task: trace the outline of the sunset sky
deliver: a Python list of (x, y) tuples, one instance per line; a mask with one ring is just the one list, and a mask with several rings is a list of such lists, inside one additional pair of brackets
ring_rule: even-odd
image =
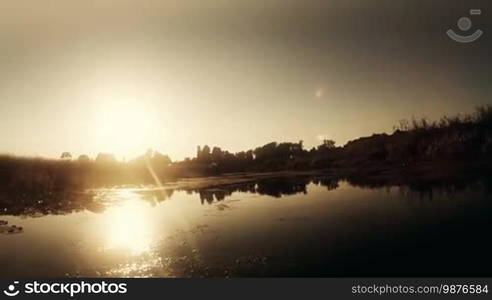
[[(319, 144), (321, 139), (330, 138), (342, 145), (349, 140), (377, 132), (390, 132), (399, 119), (425, 116), (433, 120), (443, 115), (470, 112), (478, 105), (492, 104), (491, 53), (490, 1), (449, 1), (261, 0), (167, 0), (133, 1), (127, 0), (71, 1), (1, 0), (0, 8), (0, 152), (18, 155), (57, 157), (64, 151), (95, 156), (99, 152), (113, 152), (120, 158), (132, 158), (152, 148), (178, 159), (194, 155), (197, 145), (216, 145), (233, 152), (252, 148), (273, 141), (303, 141), (309, 147)], [(459, 44), (446, 37), (445, 30), (456, 27), (458, 17), (467, 16), (470, 8), (482, 8), (482, 16), (472, 16), (473, 30), (480, 27), (486, 34), (474, 44)]]

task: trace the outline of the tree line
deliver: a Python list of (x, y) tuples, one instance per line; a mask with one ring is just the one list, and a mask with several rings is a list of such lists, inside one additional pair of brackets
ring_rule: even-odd
[(324, 140), (320, 145), (306, 150), (302, 142), (273, 142), (251, 149), (234, 153), (224, 150), (217, 146), (197, 146), (196, 156), (180, 161), (172, 161), (168, 155), (151, 150), (136, 158), (125, 162), (118, 161), (113, 154), (99, 153), (95, 159), (83, 154), (74, 159), (71, 153), (63, 152), (58, 161), (39, 158), (24, 158), (5, 155), (0, 156), (0, 179), (3, 183), (1, 189), (8, 189), (12, 191), (28, 191), (41, 195), (45, 192), (76, 189), (91, 186), (156, 183), (183, 177), (216, 175), (235, 172), (263, 172), (293, 170), (334, 170), (340, 173), (368, 174), (390, 169), (411, 169), (426, 163), (435, 164), (427, 173), (441, 170), (437, 162), (444, 166), (463, 164), (481, 170), (489, 169), (492, 161), (492, 106), (478, 107), (474, 113), (443, 118), (432, 122), (425, 119), (402, 120), (391, 134), (382, 133), (356, 139), (338, 147), (333, 140)]

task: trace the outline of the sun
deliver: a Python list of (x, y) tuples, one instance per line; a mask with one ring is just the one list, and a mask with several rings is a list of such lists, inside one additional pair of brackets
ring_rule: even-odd
[(124, 157), (129, 157), (139, 155), (152, 145), (149, 144), (149, 138), (150, 134), (155, 127), (155, 123), (151, 113), (146, 107), (137, 101), (123, 100), (115, 100), (104, 103), (100, 105), (96, 113), (97, 117), (93, 125), (97, 134), (97, 144), (101, 151), (112, 153)]

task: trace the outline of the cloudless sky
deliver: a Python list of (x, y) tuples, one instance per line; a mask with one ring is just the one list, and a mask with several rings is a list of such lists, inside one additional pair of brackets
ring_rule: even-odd
[[(226, 0), (74, 1), (2, 0), (0, 7), (0, 153), (57, 157), (64, 151), (95, 156), (99, 152), (112, 152), (128, 159), (144, 153), (147, 148), (152, 148), (178, 159), (194, 155), (197, 145), (216, 145), (233, 152), (252, 148), (273, 141), (303, 141), (309, 147), (319, 144), (321, 139), (330, 138), (342, 145), (349, 140), (379, 132), (390, 132), (399, 119), (424, 116), (434, 120), (442, 115), (471, 112), (476, 105), (491, 104), (490, 66), (491, 40), (487, 34), (491, 21), (488, 1), (444, 1), (266, 0), (230, 1)], [(480, 28), (486, 32), (482, 39), (472, 44), (458, 44), (448, 39), (444, 31), (456, 27), (457, 18), (468, 15), (469, 8), (482, 8), (483, 16), (472, 16), (473, 30)]]

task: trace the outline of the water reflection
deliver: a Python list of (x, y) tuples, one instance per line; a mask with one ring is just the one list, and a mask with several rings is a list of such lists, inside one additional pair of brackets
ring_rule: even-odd
[(10, 191), (0, 190), (0, 214), (9, 215), (20, 215), (32, 217), (37, 217), (45, 215), (61, 215), (86, 210), (97, 213), (104, 211), (104, 205), (95, 199), (95, 194), (91, 192), (75, 191), (63, 191), (46, 193), (34, 194), (22, 192), (13, 193)]
[(149, 222), (151, 215), (150, 216), (148, 205), (144, 202), (140, 201), (140, 196), (131, 190), (121, 190), (113, 196), (119, 200), (116, 204), (108, 209), (105, 214), (103, 227), (106, 235), (106, 249), (115, 250), (123, 250), (132, 255), (138, 255), (150, 250), (152, 239), (154, 234), (152, 225)]
[[(141, 233), (145, 230), (139, 220), (144, 219), (143, 210), (138, 201), (142, 200), (154, 206), (166, 200), (171, 199), (176, 191), (185, 191), (190, 194), (199, 194), (200, 204), (209, 204), (227, 199), (237, 192), (271, 196), (277, 198), (298, 194), (308, 194), (307, 185), (312, 184), (323, 187), (330, 191), (335, 190), (340, 187), (340, 182), (346, 181), (352, 186), (367, 189), (390, 189), (397, 186), (401, 195), (409, 198), (430, 201), (434, 198), (435, 194), (451, 197), (455, 193), (468, 189), (483, 190), (488, 193), (492, 193), (492, 178), (457, 179), (445, 181), (415, 180), (403, 185), (390, 179), (366, 178), (342, 178), (330, 176), (292, 176), (286, 177), (255, 179), (245, 182), (227, 184), (209, 187), (193, 188), (183, 186), (163, 188), (117, 188), (86, 191), (68, 191), (52, 192), (45, 194), (12, 193), (7, 190), (0, 191), (0, 215), (39, 217), (45, 215), (56, 215), (67, 214), (86, 210), (95, 213), (101, 213), (115, 202), (107, 203), (108, 199), (119, 199), (118, 208), (112, 209), (109, 213), (112, 219), (111, 223), (125, 225), (126, 229), (118, 230), (111, 226), (116, 232), (111, 233), (117, 240), (130, 239), (128, 233)], [(128, 232), (122, 235), (118, 232)]]
[(404, 185), (376, 180), (344, 179), (326, 176), (279, 176), (267, 178), (255, 178), (224, 184), (211, 180), (201, 187), (189, 185), (169, 184), (165, 189), (121, 187), (49, 196), (43, 194), (43, 200), (23, 196), (19, 198), (0, 197), (0, 226), (16, 225), (25, 228), (20, 234), (0, 234), (0, 260), (5, 263), (0, 271), (0, 277), (47, 276), (155, 277), (294, 276), (346, 276), (477, 275), (485, 275), (491, 264), (487, 260), (492, 247), (483, 237), (490, 232), (491, 192), (491, 179), (437, 182), (420, 180)]
[(215, 201), (222, 201), (236, 192), (272, 196), (270, 197), (280, 198), (284, 196), (299, 194), (307, 194), (307, 186), (312, 183), (321, 186), (327, 187), (328, 190), (337, 189), (340, 179), (331, 177), (304, 177), (294, 177), (270, 178), (243, 183), (226, 185), (214, 188), (198, 189), (188, 189), (189, 191), (200, 194), (201, 204), (211, 204)]

